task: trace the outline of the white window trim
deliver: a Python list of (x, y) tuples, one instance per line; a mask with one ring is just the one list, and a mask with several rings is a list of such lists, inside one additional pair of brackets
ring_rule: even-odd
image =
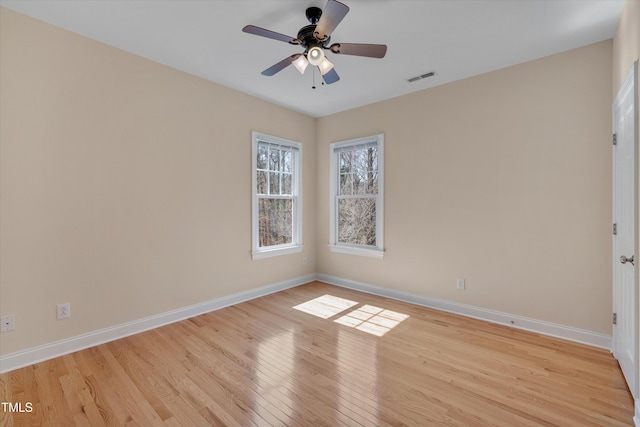
[[(302, 252), (303, 247), (302, 232), (302, 210), (303, 205), (302, 192), (302, 144), (297, 142), (253, 131), (252, 134), (252, 160), (251, 164), (252, 172), (252, 246), (251, 255), (253, 260), (255, 260)], [(264, 248), (259, 248), (258, 215), (257, 172), (257, 159), (258, 145), (259, 141), (294, 147), (297, 151), (297, 158), (293, 162), (292, 169), (294, 178), (292, 182), (292, 191), (294, 195), (293, 232), (292, 243), (284, 245), (277, 245)]]
[[(329, 248), (331, 252), (371, 257), (375, 258), (382, 259), (384, 255), (384, 145), (384, 134), (379, 134), (371, 136), (349, 140), (337, 142), (330, 144), (330, 229)], [(338, 242), (337, 235), (338, 231), (337, 222), (337, 207), (336, 203), (338, 180), (338, 162), (335, 154), (335, 150), (345, 147), (369, 143), (376, 142), (378, 150), (378, 193), (376, 203), (376, 246), (351, 245)]]

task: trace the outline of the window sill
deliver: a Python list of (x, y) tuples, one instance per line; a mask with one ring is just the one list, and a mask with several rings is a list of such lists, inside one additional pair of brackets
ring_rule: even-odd
[(302, 252), (303, 246), (301, 245), (296, 245), (294, 246), (289, 246), (269, 249), (265, 249), (257, 251), (252, 251), (251, 256), (252, 256), (252, 260), (256, 260), (274, 257), (278, 256), (291, 254), (298, 253)]
[(347, 254), (361, 256), (369, 257), (378, 259), (382, 259), (384, 255), (384, 250), (376, 248), (355, 247), (351, 246), (329, 245), (329, 248), (331, 252)]

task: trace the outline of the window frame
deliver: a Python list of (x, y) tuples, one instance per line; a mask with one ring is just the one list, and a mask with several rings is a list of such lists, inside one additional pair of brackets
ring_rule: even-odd
[[(330, 144), (330, 224), (329, 249), (332, 252), (377, 258), (381, 259), (384, 255), (384, 140), (384, 133), (371, 136), (336, 142)], [(378, 191), (376, 197), (376, 245), (374, 246), (340, 243), (338, 239), (338, 186), (340, 170), (339, 169), (339, 153), (345, 148), (354, 147), (373, 143), (377, 146), (377, 155)]]
[[(303, 147), (301, 143), (258, 132), (252, 130), (252, 147), (251, 151), (252, 157), (251, 167), (252, 173), (252, 244), (251, 255), (254, 260), (302, 252), (303, 247), (302, 232), (302, 159)], [(291, 186), (291, 196), (278, 195), (274, 197), (267, 197), (257, 192), (257, 171), (257, 160), (259, 143), (265, 143), (292, 148), (292, 162), (291, 171), (292, 175)], [(282, 199), (292, 199), (292, 239), (291, 243), (263, 247), (259, 247), (259, 198)]]

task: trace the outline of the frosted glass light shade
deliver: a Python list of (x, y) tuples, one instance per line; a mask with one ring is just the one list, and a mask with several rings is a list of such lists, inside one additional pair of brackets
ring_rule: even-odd
[(308, 50), (307, 57), (309, 63), (315, 66), (319, 66), (322, 62), (325, 56), (323, 51), (322, 48), (318, 47), (319, 46), (315, 46)]
[(304, 72), (306, 68), (309, 64), (309, 62), (304, 55), (300, 55), (297, 59), (295, 59), (292, 63), (301, 74), (304, 74)]
[(325, 56), (323, 60), (318, 66), (318, 67), (322, 75), (324, 75), (331, 70), (334, 66)]

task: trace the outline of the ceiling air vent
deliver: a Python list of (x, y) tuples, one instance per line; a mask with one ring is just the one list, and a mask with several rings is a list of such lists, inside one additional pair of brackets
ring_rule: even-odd
[(432, 72), (430, 72), (420, 75), (407, 79), (407, 81), (411, 83), (419, 80), (434, 76), (436, 74), (433, 70)]

